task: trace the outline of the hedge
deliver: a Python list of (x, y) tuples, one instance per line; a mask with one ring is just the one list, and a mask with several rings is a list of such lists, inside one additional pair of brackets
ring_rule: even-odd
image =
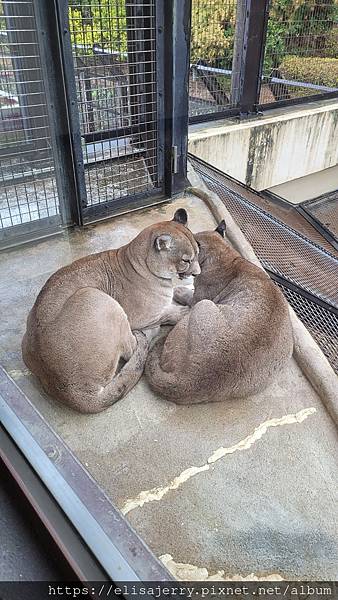
[(338, 58), (303, 57), (289, 55), (284, 58), (280, 65), (280, 70), (284, 77), (287, 79), (299, 81), (338, 88)]

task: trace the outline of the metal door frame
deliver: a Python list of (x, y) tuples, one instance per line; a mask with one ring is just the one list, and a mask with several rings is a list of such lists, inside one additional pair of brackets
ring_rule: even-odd
[[(155, 0), (156, 39), (157, 107), (156, 111), (158, 136), (157, 147), (158, 178), (160, 186), (152, 191), (143, 192), (100, 204), (88, 206), (84, 173), (85, 168), (82, 151), (81, 138), (89, 142), (96, 142), (95, 134), (85, 134), (81, 137), (79, 115), (77, 104), (76, 82), (68, 19), (68, 0), (54, 0), (57, 13), (61, 62), (64, 76), (64, 92), (68, 111), (70, 143), (72, 147), (73, 165), (77, 190), (77, 194), (69, 197), (73, 204), (72, 211), (74, 224), (81, 225), (161, 202), (184, 190), (187, 184), (188, 109), (188, 94), (191, 0)], [(99, 135), (100, 140), (117, 138), (120, 133), (141, 134), (147, 132), (147, 123), (132, 124), (129, 128), (111, 130)], [(149, 0), (135, 0), (135, 10), (144, 3), (149, 4)], [(136, 76), (132, 84), (137, 89), (140, 85)], [(147, 37), (139, 42), (141, 46), (147, 43)], [(148, 96), (147, 90), (143, 90), (146, 103)]]
[[(157, 108), (156, 112), (158, 137), (157, 142), (158, 188), (95, 205), (88, 206), (85, 179), (85, 167), (82, 149), (82, 136), (89, 142), (93, 141), (91, 134), (81, 135), (74, 64), (68, 18), (68, 0), (52, 0), (48, 2), (32, 0), (35, 16), (35, 26), (40, 52), (41, 66), (44, 82), (53, 156), (55, 163), (54, 173), (58, 194), (60, 215), (51, 218), (38, 220), (0, 230), (0, 239), (5, 247), (11, 247), (61, 232), (64, 227), (75, 225), (79, 226), (126, 212), (162, 202), (183, 191), (187, 184), (188, 108), (189, 57), (190, 41), (191, 0), (155, 0), (156, 38)], [(130, 132), (137, 135), (147, 131), (147, 123), (138, 123), (130, 127)], [(112, 139), (118, 136), (119, 129), (103, 133)], [(135, 0), (135, 6), (140, 5), (149, 0)], [(136, 77), (134, 86), (139, 84)]]

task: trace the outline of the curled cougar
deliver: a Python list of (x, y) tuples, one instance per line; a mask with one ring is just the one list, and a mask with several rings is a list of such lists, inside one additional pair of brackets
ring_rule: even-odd
[[(174, 275), (182, 277), (199, 274), (200, 270), (197, 258), (198, 246), (192, 234), (187, 228), (187, 215), (185, 209), (178, 209), (173, 220), (152, 225), (141, 232), (134, 240), (119, 249), (97, 253), (78, 260), (54, 273), (41, 290), (27, 320), (27, 327), (22, 344), (23, 360), (50, 395), (82, 413), (94, 413), (102, 411), (124, 396), (137, 382), (143, 373), (148, 347), (147, 338), (140, 330), (162, 324), (174, 324), (191, 309), (172, 304)], [(120, 358), (128, 362), (117, 372)]]
[(190, 313), (179, 321), (166, 338), (158, 340), (150, 351), (146, 363), (145, 372), (151, 388), (167, 399), (183, 405), (211, 401), (219, 401), (229, 398), (240, 398), (255, 394), (265, 388), (284, 366), (291, 356), (293, 348), (293, 338), (287, 303), (282, 293), (263, 271), (242, 257), (224, 241), (225, 224), (223, 220), (214, 232), (202, 232), (195, 236), (200, 248), (199, 259), (201, 274), (195, 278), (195, 291), (179, 286), (174, 293), (174, 300), (192, 306)]

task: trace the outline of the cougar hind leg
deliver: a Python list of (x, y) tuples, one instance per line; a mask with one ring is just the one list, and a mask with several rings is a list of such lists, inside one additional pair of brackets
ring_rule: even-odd
[(141, 332), (135, 332), (136, 344), (136, 348), (130, 359), (126, 363), (117, 374), (114, 375), (108, 384), (97, 389), (97, 385), (92, 391), (76, 389), (76, 395), (73, 402), (73, 408), (84, 414), (95, 414), (105, 410), (121, 399), (137, 384), (143, 373), (148, 351), (148, 344), (146, 336)]
[[(138, 380), (142, 373), (146, 356), (146, 344), (140, 335), (136, 338), (131, 331), (127, 316), (118, 302), (100, 290), (88, 287), (77, 291), (67, 301), (53, 322), (44, 327), (42, 333), (36, 325), (35, 337), (38, 354), (33, 373), (40, 379), (45, 390), (51, 395), (71, 407), (84, 413), (99, 412), (126, 394)], [(120, 372), (116, 373), (121, 356), (127, 362)]]

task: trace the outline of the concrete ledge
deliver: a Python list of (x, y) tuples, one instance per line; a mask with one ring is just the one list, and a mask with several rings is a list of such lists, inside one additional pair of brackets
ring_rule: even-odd
[(338, 98), (294, 107), (272, 110), (262, 116), (240, 122), (233, 120), (224, 120), (211, 123), (191, 126), (189, 136), (189, 151), (193, 154), (245, 184), (257, 190), (262, 190), (332, 167), (338, 163)]

